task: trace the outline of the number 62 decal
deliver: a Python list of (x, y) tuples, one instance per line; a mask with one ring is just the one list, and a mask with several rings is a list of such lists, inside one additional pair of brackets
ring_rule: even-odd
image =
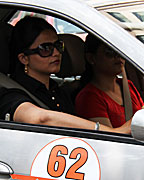
[(90, 180), (88, 179), (95, 180), (100, 180), (100, 166), (98, 158), (96, 153), (92, 147), (86, 142), (80, 139), (71, 137), (69, 138), (60, 138), (53, 141), (48, 144), (43, 148), (41, 150), (37, 155), (33, 162), (31, 169), (31, 176), (32, 176), (55, 179), (64, 180)]
[[(66, 160), (62, 155), (68, 155), (68, 150), (66, 146), (60, 145), (58, 145), (54, 147), (51, 152), (48, 163), (48, 173), (53, 177), (60, 177), (64, 173), (66, 166)], [(69, 159), (76, 159), (78, 154), (80, 157), (68, 170), (65, 177), (68, 179), (77, 179), (84, 180), (84, 173), (76, 172), (79, 168), (83, 166), (87, 160), (88, 154), (87, 150), (82, 148), (74, 148), (70, 154)], [(58, 155), (58, 152), (62, 153), (61, 154), (61, 155)], [(57, 166), (56, 168), (56, 164), (57, 162)]]

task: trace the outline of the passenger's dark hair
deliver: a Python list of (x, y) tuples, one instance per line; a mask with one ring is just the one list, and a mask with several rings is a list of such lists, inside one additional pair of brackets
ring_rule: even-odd
[[(85, 45), (85, 55), (86, 53), (90, 53), (94, 54), (96, 53), (98, 48), (102, 43), (102, 41), (94, 36), (95, 35), (89, 34), (86, 36)], [(88, 83), (91, 81), (93, 74), (92, 70), (92, 66), (90, 65), (86, 59), (86, 58), (85, 56), (86, 66), (86, 67), (84, 72), (81, 77), (81, 88), (82, 88)]]
[(23, 67), (22, 62), (21, 64), (17, 57), (19, 53), (21, 53), (26, 49), (30, 47), (34, 41), (42, 31), (48, 29), (48, 30), (52, 30), (56, 32), (56, 31), (52, 25), (48, 23), (45, 19), (37, 17), (26, 16), (18, 22), (13, 29), (13, 30), (10, 43), (10, 50), (11, 66), (11, 70), (9, 71), (13, 72), (14, 71), (14, 67), (18, 64), (22, 67)]

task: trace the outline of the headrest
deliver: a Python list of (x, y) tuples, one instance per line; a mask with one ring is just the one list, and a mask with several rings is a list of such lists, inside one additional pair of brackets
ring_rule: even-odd
[(85, 68), (84, 51), (84, 41), (79, 37), (75, 35), (71, 34), (59, 34), (59, 38), (64, 41), (65, 47), (65, 49), (62, 57), (62, 61), (61, 68), (60, 72), (56, 74), (58, 77), (63, 78), (67, 77), (78, 76), (82, 74), (84, 72)]
[(3, 74), (7, 74), (9, 69), (9, 41), (12, 30), (12, 28), (13, 26), (9, 24), (4, 22), (0, 22), (0, 45), (1, 43), (0, 48), (0, 72), (5, 73)]

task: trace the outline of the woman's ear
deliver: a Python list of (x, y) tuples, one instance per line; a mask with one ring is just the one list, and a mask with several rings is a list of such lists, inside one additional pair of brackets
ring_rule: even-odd
[(93, 65), (94, 63), (94, 57), (92, 53), (86, 53), (86, 60), (87, 60), (89, 64)]
[(18, 53), (18, 58), (19, 60), (22, 64), (27, 65), (28, 63), (28, 58), (24, 53), (20, 53), (19, 55)]

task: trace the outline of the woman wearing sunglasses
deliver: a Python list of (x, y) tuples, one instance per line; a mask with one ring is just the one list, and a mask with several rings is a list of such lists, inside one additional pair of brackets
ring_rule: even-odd
[[(126, 122), (125, 117), (125, 113), (123, 97), (122, 83), (122, 79), (117, 77), (121, 72), (124, 68), (125, 60), (121, 58), (118, 54), (103, 43), (103, 42), (89, 34), (86, 38), (85, 44), (86, 64), (86, 70), (81, 78), (81, 82), (83, 89), (79, 93), (76, 98), (76, 111), (79, 116), (104, 125), (115, 128), (119, 131), (123, 130), (122, 129), (127, 131), (127, 133), (131, 133), (130, 132), (131, 119)], [(137, 90), (131, 81), (128, 81), (132, 102), (133, 114), (138, 110), (140, 110), (144, 104)]]

